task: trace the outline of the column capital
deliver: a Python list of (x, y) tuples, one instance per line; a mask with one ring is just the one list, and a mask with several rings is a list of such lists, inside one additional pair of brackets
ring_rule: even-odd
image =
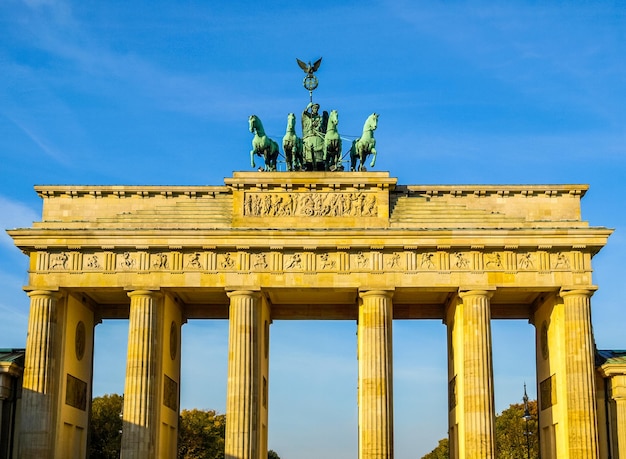
[(53, 299), (59, 299), (62, 295), (61, 291), (55, 290), (47, 290), (41, 289), (37, 290), (28, 291), (26, 295), (30, 298), (39, 296), (50, 297)]
[(591, 285), (589, 286), (563, 286), (559, 292), (559, 296), (564, 297), (577, 295), (582, 296), (586, 296), (590, 298), (595, 292), (599, 287)]
[(360, 289), (358, 293), (360, 298), (362, 298), (372, 296), (383, 296), (389, 299), (391, 299), (395, 293), (395, 289), (377, 289), (367, 290), (363, 289), (363, 290)]
[(481, 296), (485, 297), (490, 298), (494, 295), (496, 288), (494, 287), (484, 287), (468, 288), (464, 288), (460, 287), (458, 291), (459, 297), (463, 298), (471, 296)]
[(162, 294), (162, 292), (157, 288), (153, 289), (149, 288), (142, 287), (144, 288), (140, 288), (134, 289), (130, 288), (124, 289), (127, 291), (127, 295), (132, 298), (132, 297), (137, 296), (158, 296)]
[(233, 290), (228, 290), (226, 293), (229, 298), (231, 298), (240, 296), (244, 296), (258, 298), (262, 295), (261, 294), (260, 290), (244, 289), (237, 289)]
[(605, 363), (598, 368), (599, 373), (605, 378), (609, 378), (615, 376), (626, 376), (626, 364)]

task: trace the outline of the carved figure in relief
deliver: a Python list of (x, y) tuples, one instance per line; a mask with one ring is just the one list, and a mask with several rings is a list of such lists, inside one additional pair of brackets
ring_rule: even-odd
[(190, 262), (189, 260), (188, 266), (193, 268), (200, 269), (202, 268), (202, 264), (200, 260), (201, 255), (199, 252), (195, 252), (195, 253), (191, 255)]
[(50, 265), (50, 269), (66, 269), (67, 262), (69, 258), (68, 254), (66, 252), (62, 252), (59, 254), (55, 255), (51, 258)]
[(272, 197), (270, 194), (266, 194), (262, 202), (262, 214), (265, 215), (271, 215), (272, 205)]
[(266, 254), (264, 253), (259, 253), (255, 255), (255, 262), (253, 266), (256, 269), (267, 269), (268, 265), (266, 259)]
[(122, 255), (122, 259), (120, 263), (121, 267), (125, 269), (129, 269), (133, 268), (135, 264), (135, 260), (132, 257), (130, 252), (124, 252)]
[(378, 119), (379, 115), (373, 112), (366, 120), (364, 124), (362, 136), (353, 142), (350, 152), (351, 164), (351, 171), (357, 171), (357, 162), (359, 163), (358, 168), (359, 171), (366, 171), (365, 164), (368, 155), (372, 155), (372, 159), (370, 163), (370, 167), (374, 167), (376, 159), (377, 152), (375, 148), (376, 142), (374, 136), (374, 132), (377, 128)]
[(455, 266), (460, 269), (465, 269), (469, 267), (469, 260), (466, 259), (463, 253), (457, 251), (454, 255), (456, 258)]
[(432, 253), (422, 253), (420, 257), (420, 267), (424, 267), (428, 269), (434, 269), (435, 265), (433, 261), (432, 261), (434, 254)]
[(291, 261), (290, 262), (286, 267), (286, 269), (302, 268), (301, 263), (301, 255), (296, 253), (297, 254), (292, 255)]
[(364, 252), (359, 251), (356, 256), (357, 264), (358, 267), (362, 268), (367, 266), (369, 262), (369, 259), (362, 253)]
[(501, 255), (499, 253), (495, 253), (493, 254), (485, 254), (485, 266), (494, 266), (500, 268), (502, 267), (501, 259)]
[(555, 263), (554, 268), (560, 268), (569, 269), (570, 267), (570, 263), (568, 257), (562, 252), (557, 253), (557, 258)]
[(225, 268), (230, 269), (234, 267), (235, 263), (233, 259), (231, 258), (231, 254), (228, 252), (224, 254), (224, 257), (221, 263), (222, 268)]
[(101, 268), (97, 255), (92, 255), (94, 256), (89, 257), (87, 261), (87, 267), (93, 269), (97, 269)]
[(372, 194), (366, 199), (365, 204), (365, 208), (363, 214), (367, 216), (376, 216), (377, 214), (377, 200), (376, 195)]
[(303, 142), (301, 138), (296, 135), (295, 127), (296, 121), (296, 117), (294, 113), (289, 113), (288, 116), (286, 132), (282, 142), (283, 151), (285, 156), (287, 171), (297, 171), (301, 170), (303, 162)]
[(400, 263), (401, 255), (398, 253), (394, 253), (389, 261), (388, 260), (387, 266), (390, 268), (398, 268)]
[(325, 253), (320, 255), (320, 260), (322, 261), (322, 265), (321, 268), (324, 269), (332, 269), (334, 268), (336, 263), (334, 260), (330, 260), (329, 253)]
[(362, 193), (355, 193), (351, 194), (351, 201), (352, 199), (351, 208), (352, 210), (351, 215), (354, 216), (359, 216), (361, 215), (362, 207), (362, 201), (363, 197)]
[(167, 269), (168, 259), (167, 254), (163, 253), (157, 253), (155, 259), (153, 263), (153, 267), (157, 269)]
[(378, 213), (378, 205), (377, 196), (373, 193), (247, 193), (244, 199), (244, 215), (249, 216), (275, 217), (286, 216), (331, 217), (344, 217), (348, 216), (363, 217), (376, 217)]
[(524, 254), (520, 254), (520, 258), (519, 259), (518, 264), (521, 269), (532, 269), (534, 266), (532, 260), (532, 253), (528, 252)]
[(260, 118), (255, 115), (251, 115), (249, 118), (249, 131), (255, 135), (252, 142), (252, 149), (250, 153), (251, 164), (252, 168), (256, 168), (254, 158), (255, 155), (263, 157), (265, 162), (264, 171), (276, 171), (276, 166), (278, 155), (278, 144), (266, 135)]
[(293, 215), (295, 212), (295, 202), (291, 193), (288, 193), (281, 210), (281, 215), (288, 216)]

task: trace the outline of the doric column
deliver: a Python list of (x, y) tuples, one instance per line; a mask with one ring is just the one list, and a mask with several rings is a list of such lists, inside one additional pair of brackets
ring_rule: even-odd
[(464, 450), (466, 459), (482, 459), (495, 457), (495, 420), (491, 332), (490, 321), (490, 300), (492, 292), (484, 290), (469, 290), (458, 292), (463, 304), (462, 324), (457, 324), (462, 327), (463, 357), (461, 374), (463, 387), (463, 410)]
[(616, 438), (617, 449), (619, 452), (619, 458), (626, 456), (626, 374), (620, 374), (622, 375), (611, 377), (611, 398), (615, 401), (616, 419), (616, 429), (617, 433)]
[(392, 291), (366, 291), (360, 293), (360, 301), (358, 317), (358, 381), (359, 459), (393, 459), (393, 420), (392, 337)]
[(158, 365), (158, 354), (157, 349), (158, 341), (160, 292), (144, 290), (128, 292), (130, 299), (129, 332), (128, 339), (127, 364), (124, 397), (121, 457), (125, 459), (149, 459), (155, 457), (156, 439), (158, 426), (156, 422), (157, 413), (160, 403), (157, 397), (158, 391), (157, 383)]
[(573, 459), (597, 458), (598, 450), (597, 440), (598, 436), (597, 423), (594, 353), (594, 343), (592, 331), (590, 299), (594, 291), (586, 289), (577, 289), (567, 290), (563, 289), (560, 294), (564, 302), (564, 314), (565, 358), (565, 381), (567, 389), (567, 414), (569, 445), (569, 457)]
[(257, 459), (263, 456), (260, 451), (265, 443), (262, 439), (262, 406), (264, 398), (262, 380), (263, 336), (264, 330), (261, 300), (259, 292), (239, 290), (227, 293), (230, 299), (229, 322), (228, 382), (227, 389), (226, 412), (225, 459)]
[(599, 371), (602, 376), (608, 384), (608, 390), (606, 395), (610, 404), (605, 415), (607, 418), (607, 428), (609, 435), (609, 448), (615, 458), (622, 458), (626, 456), (626, 364), (619, 362), (613, 362), (609, 361), (600, 366)]
[(28, 293), (31, 303), (26, 348), (21, 409), (21, 415), (20, 448), (19, 457), (25, 459), (44, 459), (54, 457), (55, 418), (56, 418), (59, 381), (57, 371), (58, 348), (60, 344), (56, 329), (57, 313), (56, 309), (58, 294), (52, 291), (36, 290)]

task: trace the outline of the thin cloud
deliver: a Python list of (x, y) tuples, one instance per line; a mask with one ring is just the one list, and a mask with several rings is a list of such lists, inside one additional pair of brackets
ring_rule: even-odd
[[(10, 199), (0, 195), (0, 226), (1, 230), (33, 226), (31, 224), (39, 219), (39, 215), (33, 209), (22, 203)], [(12, 240), (4, 230), (0, 234), (0, 245), (7, 247), (13, 248), (15, 247)]]
[(34, 144), (38, 146), (41, 151), (47, 156), (61, 164), (66, 165), (70, 164), (67, 157), (62, 153), (48, 140), (44, 138), (44, 135), (34, 131), (37, 129), (33, 126), (28, 126), (10, 115), (6, 113), (3, 114), (14, 123)]

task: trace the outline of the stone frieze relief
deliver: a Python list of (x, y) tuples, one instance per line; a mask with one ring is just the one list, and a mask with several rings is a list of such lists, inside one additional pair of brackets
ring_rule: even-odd
[(247, 192), (244, 198), (244, 216), (257, 217), (287, 217), (291, 216), (302, 217), (378, 217), (378, 204), (376, 194), (369, 192), (349, 192), (339, 193), (335, 192), (319, 193), (291, 193), (287, 192), (275, 193), (261, 193)]
[(169, 272), (196, 271), (219, 272), (357, 272), (361, 271), (384, 272), (439, 272), (462, 271), (479, 272), (488, 271), (523, 272), (582, 271), (590, 269), (590, 256), (578, 251), (519, 251), (515, 250), (491, 251), (469, 250), (465, 251), (441, 250), (412, 250), (394, 251), (381, 249), (377, 250), (348, 250), (262, 251), (238, 250), (230, 251), (210, 250), (188, 251), (167, 251), (155, 252), (147, 250), (121, 251), (110, 251), (83, 253), (74, 251), (38, 252), (37, 271), (56, 271), (77, 272), (84, 271), (127, 272)]

